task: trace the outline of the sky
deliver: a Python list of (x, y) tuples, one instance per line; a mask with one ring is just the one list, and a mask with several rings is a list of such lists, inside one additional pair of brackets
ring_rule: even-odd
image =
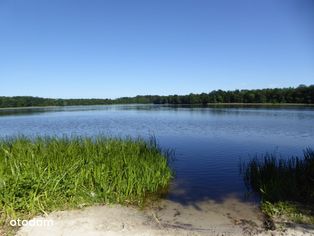
[(294, 87), (300, 84), (314, 84), (314, 0), (142, 0), (36, 0), (0, 0), (0, 96), (35, 96), (57, 98), (111, 98), (150, 94), (157, 94), (161, 95), (199, 93), (219, 89), (227, 90), (278, 87)]

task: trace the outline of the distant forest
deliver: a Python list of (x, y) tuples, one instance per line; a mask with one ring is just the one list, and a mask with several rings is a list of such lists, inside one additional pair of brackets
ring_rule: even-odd
[(159, 95), (147, 95), (132, 97), (125, 97), (114, 99), (55, 99), (26, 96), (6, 97), (0, 97), (0, 108), (11, 107), (20, 107), (43, 106), (55, 106), (78, 105), (92, 105), (115, 104), (178, 104), (200, 104), (205, 105), (211, 103), (271, 103), (275, 104), (280, 103), (291, 103), (310, 104), (314, 104), (314, 85), (307, 86), (301, 85), (296, 88), (281, 88), (265, 89), (243, 90), (226, 91), (220, 90), (215, 90), (208, 93), (181, 95), (157, 96)]

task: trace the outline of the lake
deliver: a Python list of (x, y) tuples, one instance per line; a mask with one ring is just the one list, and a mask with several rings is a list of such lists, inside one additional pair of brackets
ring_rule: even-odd
[(174, 150), (171, 165), (175, 172), (175, 177), (173, 181), (167, 198), (172, 201), (187, 203), (211, 199), (218, 201), (230, 195), (236, 196), (240, 199), (249, 201), (255, 198), (247, 198), (247, 192), (240, 173), (240, 164), (250, 158), (267, 153), (277, 153), (284, 158), (294, 155), (301, 155), (304, 149), (308, 147), (314, 148), (314, 107), (284, 106), (272, 107), (252, 106), (242, 107), (236, 106), (196, 107), (178, 107), (158, 105), (112, 105), (108, 106), (87, 106), (7, 109), (0, 109), (0, 137), (7, 137), (21, 135), (31, 136), (42, 135), (51, 135), (56, 136), (69, 135), (92, 136), (100, 134), (122, 137), (126, 136), (147, 138), (154, 136), (162, 148)]

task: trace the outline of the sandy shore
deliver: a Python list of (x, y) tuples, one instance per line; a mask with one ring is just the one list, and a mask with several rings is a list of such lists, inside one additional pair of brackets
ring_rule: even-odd
[(309, 228), (294, 225), (280, 231), (266, 231), (263, 227), (263, 218), (257, 206), (241, 202), (234, 198), (229, 198), (221, 203), (217, 203), (209, 201), (184, 205), (166, 200), (161, 201), (155, 206), (142, 210), (132, 207), (125, 207), (118, 205), (94, 206), (78, 210), (54, 212), (45, 217), (37, 217), (36, 220), (52, 220), (53, 226), (23, 226), (17, 233), (18, 236), (54, 236), (63, 235), (92, 236), (119, 235), (123, 236), (134, 235), (170, 236), (183, 235), (200, 235), (231, 236), (254, 235), (266, 236), (283, 235), (314, 235), (314, 230)]

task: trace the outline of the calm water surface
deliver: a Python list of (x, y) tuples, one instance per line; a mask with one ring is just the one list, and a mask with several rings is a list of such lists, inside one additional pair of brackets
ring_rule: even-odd
[(100, 134), (123, 137), (127, 136), (148, 138), (152, 135), (156, 137), (160, 145), (164, 148), (170, 148), (175, 151), (174, 160), (171, 164), (176, 173), (168, 198), (183, 203), (212, 199), (217, 201), (222, 200), (227, 196), (232, 195), (244, 199), (246, 190), (239, 172), (240, 163), (255, 155), (260, 155), (267, 152), (276, 152), (284, 157), (302, 154), (303, 149), (309, 147), (314, 148), (314, 107), (279, 107), (275, 108), (251, 107), (210, 107), (206, 108), (176, 107), (171, 107), (155, 105), (114, 105), (112, 106), (88, 106), (45, 108), (11, 109), (0, 109), (0, 137), (20, 135), (34, 136), (39, 135), (75, 135), (92, 136)]

